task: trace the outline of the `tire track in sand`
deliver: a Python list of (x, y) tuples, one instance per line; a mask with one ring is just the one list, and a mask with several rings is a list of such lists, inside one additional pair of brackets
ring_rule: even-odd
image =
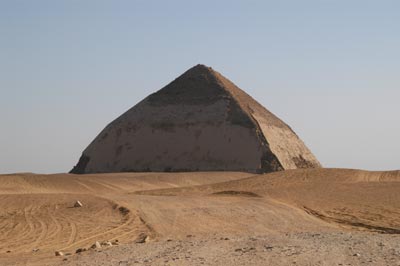
[(49, 207), (48, 209), (47, 207), (47, 213), (48, 215), (55, 225), (55, 230), (53, 231), (55, 232), (49, 233), (48, 237), (50, 238), (54, 238), (59, 234), (62, 232), (62, 226), (53, 213), (55, 212), (56, 208), (56, 206), (52, 212)]
[[(137, 227), (135, 227), (135, 223), (136, 217), (132, 217), (132, 214), (127, 214), (123, 218), (127, 219), (122, 224), (118, 226), (108, 230), (107, 231), (92, 235), (75, 242), (73, 241), (69, 241), (67, 245), (59, 250), (67, 250), (80, 245), (84, 245), (93, 241), (93, 239), (99, 240), (102, 236), (111, 235), (108, 239), (115, 239), (119, 237), (120, 236), (133, 232), (137, 230)], [(128, 227), (133, 226), (127, 231), (123, 230)], [(76, 228), (75, 230), (75, 235), (76, 233)], [(73, 224), (75, 223), (70, 223)]]
[(66, 220), (70, 227), (71, 231), (68, 242), (67, 241), (67, 245), (72, 245), (75, 241), (77, 237), (77, 229), (76, 224), (75, 222), (71, 222), (70, 219), (66, 218)]
[(40, 231), (39, 235), (36, 240), (33, 244), (34, 249), (35, 248), (38, 248), (40, 244), (45, 238), (48, 232), (48, 227), (46, 223), (41, 219), (40, 220), (40, 215), (39, 217), (35, 217), (33, 214), (33, 218), (39, 223), (40, 227)]

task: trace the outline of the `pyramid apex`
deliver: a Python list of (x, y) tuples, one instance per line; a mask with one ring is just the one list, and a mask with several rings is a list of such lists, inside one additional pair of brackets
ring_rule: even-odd
[(194, 68), (199, 68), (212, 69), (212, 68), (204, 64), (198, 64), (193, 67)]
[(210, 73), (214, 72), (213, 68), (203, 64), (198, 64), (194, 66), (187, 70), (186, 73), (198, 72), (203, 73), (208, 73), (206, 72)]

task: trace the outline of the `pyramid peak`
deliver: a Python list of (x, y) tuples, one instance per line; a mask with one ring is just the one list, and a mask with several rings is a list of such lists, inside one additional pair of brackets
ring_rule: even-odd
[(194, 66), (190, 69), (200, 69), (213, 70), (211, 69), (213, 68), (206, 65), (202, 64), (198, 64)]
[(149, 96), (148, 99), (150, 103), (158, 105), (163, 104), (175, 104), (179, 103), (184, 104), (206, 104), (218, 100), (222, 97), (227, 95), (226, 91), (223, 87), (223, 83), (221, 82), (219, 73), (213, 70), (212, 68), (202, 64), (197, 64), (186, 71), (173, 81), (155, 93)]
[(209, 74), (213, 75), (215, 72), (212, 67), (207, 66), (203, 64), (198, 64), (190, 68), (185, 72), (184, 72), (182, 76), (204, 74)]

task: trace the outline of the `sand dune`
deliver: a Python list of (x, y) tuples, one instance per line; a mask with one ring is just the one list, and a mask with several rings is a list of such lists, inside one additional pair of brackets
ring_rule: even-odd
[[(227, 235), (231, 238), (244, 238), (250, 236), (279, 236), (317, 232), (321, 234), (354, 233), (366, 233), (369, 237), (382, 234), (396, 236), (400, 230), (400, 171), (374, 172), (346, 169), (306, 169), (302, 170), (291, 170), (262, 175), (227, 172), (181, 173), (134, 173), (77, 175), (61, 174), (53, 175), (17, 174), (0, 176), (0, 265), (55, 265), (65, 258), (54, 257), (54, 251), (58, 250), (73, 254), (77, 248), (89, 248), (95, 241), (118, 240), (122, 245), (112, 249), (122, 257), (128, 253), (130, 248), (136, 249), (134, 242), (144, 236), (149, 236), (156, 250), (165, 247), (160, 244), (167, 239), (174, 241), (186, 241), (189, 234), (210, 241), (217, 235)], [(89, 251), (82, 255), (67, 256), (69, 263), (76, 265), (93, 265), (97, 252)], [(83, 202), (83, 208), (72, 208), (76, 200)]]
[(400, 183), (400, 171), (374, 172), (346, 169), (311, 169), (303, 170), (299, 169), (249, 177), (244, 179), (202, 186), (144, 191), (135, 192), (136, 194), (147, 195), (172, 195), (181, 196), (185, 195), (220, 196), (227, 196), (238, 197), (250, 194), (260, 197), (259, 201), (273, 201), (303, 210), (307, 213), (328, 222), (343, 226), (349, 225), (358, 229), (367, 229), (379, 231), (396, 232), (400, 227), (400, 203), (399, 199)]

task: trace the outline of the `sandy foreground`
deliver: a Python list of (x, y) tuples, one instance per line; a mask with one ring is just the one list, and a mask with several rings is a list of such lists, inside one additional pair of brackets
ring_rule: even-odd
[[(78, 175), (61, 174), (51, 175), (24, 174), (0, 175), (0, 265), (235, 265), (400, 265), (400, 172), (372, 172), (343, 169), (309, 169), (305, 170), (291, 170), (263, 175), (228, 172), (170, 173), (133, 173)], [(76, 200), (82, 201), (83, 207), (73, 208)], [(96, 241), (103, 243), (103, 247), (91, 248)], [(63, 252), (64, 256), (55, 257), (55, 251)], [(77, 248), (87, 250), (76, 255)]]

